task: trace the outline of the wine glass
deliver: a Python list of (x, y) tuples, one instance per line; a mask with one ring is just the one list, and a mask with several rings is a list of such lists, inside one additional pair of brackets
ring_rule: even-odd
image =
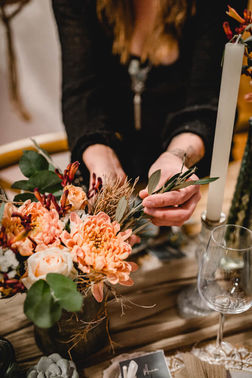
[(226, 344), (230, 352), (230, 344), (222, 343), (223, 334), (224, 318), (225, 314), (238, 314), (247, 311), (252, 305), (252, 231), (242, 226), (228, 224), (216, 227), (212, 230), (208, 244), (202, 258), (198, 276), (198, 289), (201, 296), (206, 302), (209, 307), (219, 313), (219, 327), (217, 336), (216, 345), (208, 348), (209, 358), (216, 360), (225, 358)]

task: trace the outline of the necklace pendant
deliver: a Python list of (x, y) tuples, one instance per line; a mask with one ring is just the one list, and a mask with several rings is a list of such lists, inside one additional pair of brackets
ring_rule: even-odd
[(133, 103), (134, 101), (134, 113), (135, 129), (139, 131), (140, 129), (141, 131), (141, 95), (140, 93), (136, 93), (134, 96)]
[(133, 101), (134, 107), (134, 120), (135, 128), (137, 131), (141, 130), (141, 94), (143, 93), (145, 85), (145, 82), (147, 78), (147, 75), (150, 69), (150, 65), (144, 66), (146, 67), (141, 67), (140, 62), (138, 59), (132, 59), (129, 64), (128, 71), (131, 77), (131, 86), (132, 90), (134, 93)]

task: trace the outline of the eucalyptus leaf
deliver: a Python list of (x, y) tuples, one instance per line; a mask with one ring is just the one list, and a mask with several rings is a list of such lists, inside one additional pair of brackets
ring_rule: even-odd
[(193, 185), (204, 185), (217, 180), (219, 178), (217, 177), (211, 177), (213, 178), (208, 178), (204, 179), (194, 180), (186, 181), (180, 184), (175, 186), (172, 190), (176, 190), (180, 189)]
[(49, 170), (55, 172), (55, 168), (50, 162), (48, 169)]
[(28, 180), (21, 180), (14, 182), (11, 186), (11, 188), (15, 189), (19, 189), (28, 191), (32, 191), (34, 188), (33, 184)]
[(44, 170), (34, 174), (31, 178), (30, 176), (29, 182), (33, 189), (36, 187), (39, 188), (40, 192), (43, 193), (47, 191), (49, 191), (50, 187), (56, 187), (54, 186), (61, 183), (61, 179), (54, 172), (46, 170)]
[(56, 168), (60, 170), (58, 171), (61, 171), (55, 164), (52, 158), (48, 152), (44, 149), (40, 147), (36, 140), (31, 138), (31, 140), (33, 143), (35, 147), (40, 154), (45, 157), (49, 164), (49, 168), (48, 169), (52, 171), (55, 171)]
[[(56, 191), (51, 192), (49, 193), (53, 193), (53, 195), (57, 198), (55, 199), (60, 199), (63, 193), (62, 187), (60, 184), (61, 189)], [(54, 190), (56, 188), (55, 186)]]
[(31, 287), (28, 291), (24, 304), (24, 312), (27, 317), (36, 325), (41, 328), (48, 328), (52, 326), (56, 322), (61, 318), (62, 309), (60, 303), (55, 301), (53, 297), (49, 286), (47, 282), (43, 280), (37, 280)]
[(47, 170), (49, 165), (46, 159), (40, 154), (36, 151), (28, 150), (24, 150), (19, 162), (19, 166), (21, 171), (24, 175), (25, 176), (29, 178), (37, 172), (41, 171), (42, 170)]
[(0, 206), (0, 226), (1, 224), (2, 219), (4, 212), (5, 204), (3, 201)]
[(166, 192), (172, 190), (174, 186), (175, 184), (176, 186), (177, 181), (180, 176), (180, 173), (178, 173), (176, 174), (169, 179), (165, 184), (161, 190), (162, 192)]
[(152, 194), (157, 186), (160, 180), (161, 175), (161, 171), (160, 169), (156, 171), (150, 176), (148, 183), (148, 194)]
[(63, 192), (61, 183), (59, 183), (55, 185), (48, 185), (50, 186), (46, 187), (46, 190), (42, 189), (42, 194), (45, 191), (49, 193), (51, 193), (58, 199), (60, 198)]
[(186, 171), (182, 174), (181, 173), (180, 179), (185, 179), (189, 177), (193, 174), (195, 173), (196, 169), (196, 167), (192, 168), (191, 168)]
[(169, 179), (167, 180), (165, 184), (164, 184), (162, 188), (161, 188), (157, 191), (155, 193), (162, 191), (166, 190), (164, 189), (167, 188), (174, 184), (174, 183), (180, 175), (180, 173), (178, 173), (174, 175)]
[(118, 203), (118, 204), (115, 215), (115, 220), (119, 223), (122, 219), (128, 205), (128, 202), (125, 196), (123, 196)]
[(14, 201), (17, 202), (24, 202), (29, 199), (30, 199), (35, 202), (37, 201), (37, 200), (33, 193), (29, 193), (25, 192), (27, 193), (22, 193), (18, 194), (14, 197)]
[(83, 299), (82, 295), (78, 292), (77, 288), (77, 284), (71, 279), (61, 274), (55, 273), (50, 273), (46, 275), (46, 280), (49, 285), (54, 297), (60, 304), (65, 310), (74, 312), (76, 311), (80, 311), (83, 303)]

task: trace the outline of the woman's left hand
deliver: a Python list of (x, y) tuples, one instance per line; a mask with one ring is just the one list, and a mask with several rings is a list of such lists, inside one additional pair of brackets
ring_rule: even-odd
[[(152, 217), (152, 222), (158, 226), (181, 226), (184, 222), (190, 218), (197, 204), (201, 197), (199, 185), (193, 185), (182, 189), (164, 193), (149, 195), (147, 189), (140, 191), (139, 195), (143, 200), (144, 212)], [(155, 162), (151, 167), (149, 171), (149, 176), (154, 172), (159, 169), (161, 170), (161, 179), (160, 177), (159, 188), (171, 177), (175, 174), (181, 171), (182, 159), (169, 152), (164, 152)], [(194, 173), (189, 180), (197, 180), (198, 178)], [(188, 170), (185, 166), (183, 171)]]

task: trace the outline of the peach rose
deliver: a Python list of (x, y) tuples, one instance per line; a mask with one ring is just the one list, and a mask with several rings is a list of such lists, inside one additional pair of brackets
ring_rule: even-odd
[(34, 282), (40, 279), (45, 279), (48, 273), (59, 273), (65, 276), (73, 278), (77, 276), (77, 273), (74, 267), (70, 251), (66, 248), (62, 249), (53, 247), (36, 253), (30, 256), (27, 261), (27, 277), (23, 278), (22, 281), (25, 287), (29, 289)]
[(66, 205), (70, 204), (72, 205), (70, 209), (70, 211), (72, 211), (84, 209), (88, 202), (86, 193), (85, 193), (81, 187), (79, 187), (72, 185), (68, 185), (64, 187), (64, 193), (67, 189), (68, 190), (68, 194), (66, 202)]

